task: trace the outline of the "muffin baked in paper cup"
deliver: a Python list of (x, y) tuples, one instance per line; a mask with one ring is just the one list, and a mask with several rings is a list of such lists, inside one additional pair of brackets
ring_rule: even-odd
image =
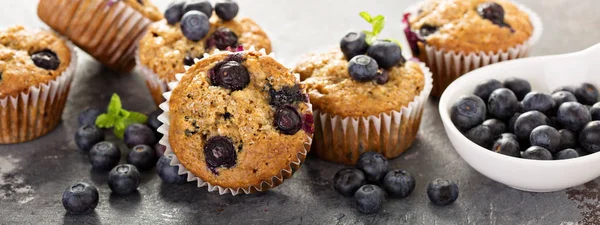
[(16, 96), (9, 96), (0, 99), (0, 144), (11, 144), (29, 141), (44, 135), (56, 128), (60, 122), (67, 99), (72, 81), (76, 70), (77, 62), (77, 54), (72, 45), (69, 41), (63, 40), (67, 45), (71, 53), (71, 60), (69, 65), (62, 74), (47, 83), (30, 87), (29, 90), (22, 92)]
[(120, 1), (112, 0), (40, 0), (38, 7), (38, 17), (56, 31), (70, 39), (73, 43), (105, 65), (114, 70), (121, 72), (128, 72), (132, 70), (135, 65), (134, 55), (138, 42), (144, 34), (147, 27), (152, 21), (139, 12)]
[[(450, 51), (425, 44), (418, 44), (420, 53), (417, 57), (429, 67), (430, 67), (433, 74), (433, 89), (431, 95), (439, 97), (450, 84), (459, 77), (468, 72), (487, 65), (504, 61), (520, 58), (528, 57), (533, 46), (537, 43), (543, 32), (543, 25), (539, 16), (529, 8), (515, 2), (511, 2), (528, 15), (533, 28), (532, 34), (527, 41), (510, 48), (506, 52), (501, 50), (496, 52), (482, 52), (466, 54), (463, 52)], [(405, 12), (411, 15), (417, 14), (420, 4), (418, 3), (409, 7)], [(403, 23), (403, 30), (407, 29), (408, 23)]]
[(426, 102), (432, 89), (432, 75), (428, 67), (423, 63), (419, 62), (419, 65), (425, 77), (423, 90), (408, 105), (397, 110), (377, 115), (358, 117), (345, 117), (330, 114), (316, 110), (314, 111), (315, 127), (315, 137), (312, 149), (319, 157), (329, 161), (341, 163), (349, 165), (354, 165), (362, 153), (372, 151), (379, 152), (387, 158), (393, 158), (398, 156), (409, 148), (415, 139), (420, 125), (423, 110)]
[(153, 100), (157, 106), (158, 106), (165, 101), (163, 94), (164, 93), (171, 90), (168, 85), (168, 79), (163, 79), (151, 69), (141, 63), (139, 55), (136, 50), (135, 61), (136, 59), (136, 67), (137, 71), (141, 74), (149, 90)]
[[(164, 154), (172, 156), (172, 159), (170, 165), (179, 167), (178, 175), (187, 175), (187, 181), (190, 182), (196, 181), (198, 187), (207, 187), (209, 192), (213, 192), (218, 191), (219, 195), (230, 194), (234, 196), (240, 194), (248, 194), (265, 191), (280, 185), (287, 179), (291, 177), (295, 171), (299, 169), (306, 158), (311, 146), (313, 139), (308, 133), (306, 137), (303, 150), (297, 154), (297, 159), (289, 164), (289, 168), (282, 169), (278, 175), (273, 177), (269, 180), (264, 180), (259, 184), (243, 188), (229, 188), (211, 184), (203, 180), (184, 167), (175, 154), (170, 144), (169, 139), (170, 120), (169, 119), (169, 102), (171, 95), (171, 90), (163, 94), (166, 101), (159, 105), (163, 112), (158, 118), (163, 124), (158, 130), (163, 136), (159, 143), (167, 147)], [(181, 80), (185, 74), (181, 73), (176, 75), (176, 81), (168, 83), (168, 89), (172, 90), (176, 88), (180, 80)], [(308, 110), (312, 111), (312, 106), (309, 101), (307, 104), (309, 108)], [(263, 48), (259, 51), (264, 55), (267, 55)], [(204, 58), (209, 57), (209, 54), (205, 54)], [(295, 75), (298, 82), (299, 82), (299, 76)], [(254, 51), (253, 47), (247, 51)], [(195, 59), (195, 63), (199, 61), (199, 59)], [(186, 72), (189, 68), (186, 65)], [(269, 56), (273, 57), (273, 52)], [(221, 52), (217, 50), (215, 53)]]

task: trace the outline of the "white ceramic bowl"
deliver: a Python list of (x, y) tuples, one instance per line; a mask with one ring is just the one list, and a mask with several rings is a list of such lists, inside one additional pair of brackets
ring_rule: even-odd
[(600, 88), (600, 43), (585, 50), (569, 54), (527, 58), (509, 61), (484, 67), (471, 72), (454, 81), (445, 91), (440, 99), (439, 110), (446, 132), (454, 148), (469, 165), (482, 174), (494, 180), (520, 190), (535, 192), (550, 192), (580, 185), (592, 180), (600, 176), (600, 153), (567, 160), (545, 161), (529, 160), (507, 156), (493, 152), (477, 145), (469, 140), (455, 127), (450, 118), (450, 108), (461, 96), (471, 94), (477, 84), (492, 78), (502, 81), (511, 77), (518, 77), (528, 80), (531, 84), (533, 90), (548, 93), (560, 86), (569, 85), (579, 85), (584, 82), (591, 83)]

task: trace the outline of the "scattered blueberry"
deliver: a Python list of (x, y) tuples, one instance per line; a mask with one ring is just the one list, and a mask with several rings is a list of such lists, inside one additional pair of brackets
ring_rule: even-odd
[(485, 19), (489, 20), (493, 23), (497, 25), (503, 26), (505, 24), (504, 21), (504, 14), (505, 14), (504, 10), (502, 6), (494, 2), (485, 2), (483, 3), (478, 5), (477, 10), (478, 14)]
[(160, 109), (158, 109), (154, 111), (147, 115), (148, 119), (146, 124), (151, 128), (155, 135), (157, 140), (159, 140), (162, 138), (162, 134), (157, 131), (159, 127), (163, 124), (162, 122), (158, 120), (158, 116), (159, 116), (164, 112)]
[(133, 148), (128, 154), (127, 163), (131, 164), (138, 168), (142, 171), (150, 170), (156, 165), (157, 159), (155, 151), (152, 147), (145, 145), (138, 145)]
[(592, 120), (596, 121), (600, 121), (600, 102), (595, 104), (594, 104), (590, 110), (590, 115), (591, 113)]
[(503, 122), (499, 120), (495, 119), (489, 119), (485, 121), (484, 121), (482, 125), (489, 127), (491, 129), (493, 137), (497, 137), (506, 132), (507, 132), (507, 125)]
[(587, 123), (591, 121), (590, 111), (585, 107), (579, 103), (575, 102), (568, 102), (563, 104), (558, 108), (557, 115), (558, 121), (561, 125), (563, 127), (572, 131), (577, 132), (581, 130)]
[(219, 0), (215, 5), (215, 12), (219, 18), (220, 18), (225, 21), (229, 21), (236, 17), (238, 13), (239, 9), (238, 3), (232, 0)]
[(527, 93), (531, 92), (531, 86), (529, 82), (523, 79), (517, 78), (510, 78), (504, 81), (504, 87), (510, 89), (517, 97), (519, 101), (523, 99)]
[(465, 135), (467, 138), (478, 145), (487, 149), (491, 148), (495, 137), (493, 132), (491, 128), (487, 126), (482, 125), (478, 125), (467, 132)]
[(483, 100), (475, 95), (471, 95), (467, 96), (463, 96), (452, 106), (450, 115), (451, 119), (454, 124), (461, 132), (465, 132), (478, 125), (484, 122), (486, 115), (486, 106)]
[(365, 214), (372, 214), (378, 212), (382, 207), (384, 201), (385, 195), (384, 191), (376, 185), (364, 185), (355, 192), (354, 198), (356, 199), (358, 207), (358, 211)]
[(209, 18), (203, 13), (198, 11), (191, 11), (184, 14), (181, 20), (180, 27), (181, 25), (181, 30), (185, 37), (190, 40), (196, 42), (201, 40), (207, 35), (210, 28)]
[(178, 172), (179, 169), (178, 166), (171, 166), (170, 163), (172, 159), (172, 155), (163, 155), (159, 160), (156, 165), (157, 173), (164, 183), (173, 184), (182, 184), (186, 182), (187, 181), (187, 177), (184, 173), (184, 175), (179, 175)]
[(364, 55), (358, 55), (349, 60), (348, 71), (351, 77), (355, 80), (361, 82), (365, 82), (373, 80), (377, 76), (378, 68), (379, 67), (376, 61), (372, 58), (368, 56)]
[(362, 32), (350, 32), (344, 36), (344, 38), (340, 42), (340, 48), (347, 60), (351, 59), (358, 55), (361, 55), (366, 53), (369, 46), (366, 41), (366, 35)]
[(511, 118), (519, 109), (519, 103), (514, 93), (510, 90), (506, 88), (501, 88), (492, 92), (488, 100), (488, 111), (494, 118), (502, 120), (507, 120)]
[(213, 12), (213, 8), (211, 4), (208, 0), (186, 0), (186, 2), (183, 7), (183, 13), (185, 14), (191, 11), (198, 11), (204, 14), (207, 18), (211, 17)]
[(119, 165), (113, 168), (110, 172), (108, 178), (108, 185), (112, 192), (121, 195), (125, 195), (130, 194), (136, 191), (139, 185), (140, 181), (140, 174), (138, 170), (135, 166), (127, 164), (122, 164), (124, 165)]
[(518, 157), (519, 157), (520, 149), (520, 145), (515, 135), (509, 133), (505, 133), (501, 135), (499, 139), (495, 141), (491, 149), (494, 152), (509, 156)]
[(237, 157), (236, 150), (230, 138), (222, 136), (216, 136), (209, 139), (204, 146), (204, 150), (205, 160), (208, 166), (213, 169), (219, 167), (230, 168), (236, 165)]
[(167, 9), (164, 14), (164, 16), (169, 24), (173, 25), (180, 21), (183, 15), (183, 7), (186, 1), (182, 0), (178, 0), (180, 1), (175, 1), (169, 4)]
[(571, 93), (572, 92), (563, 91), (559, 91), (552, 94), (552, 98), (554, 99), (555, 103), (555, 108), (557, 108), (561, 105), (566, 102), (577, 102), (576, 96)]
[(99, 142), (104, 141), (105, 137), (104, 131), (94, 125), (82, 125), (77, 131), (75, 135), (75, 140), (76, 144), (79, 148), (80, 149), (86, 152), (88, 152), (95, 144)]
[(275, 115), (275, 119), (274, 121), (277, 128), (281, 133), (289, 135), (293, 135), (297, 133), (302, 127), (302, 120), (300, 116), (296, 110), (293, 107), (285, 105), (287, 106), (282, 106), (277, 109)]
[(532, 130), (539, 126), (544, 125), (548, 125), (549, 120), (543, 113), (536, 111), (530, 111), (520, 115), (515, 122), (514, 128), (515, 134), (519, 140), (529, 140)]
[(380, 67), (384, 69), (388, 69), (395, 66), (405, 62), (405, 60), (402, 55), (401, 47), (396, 43), (391, 41), (385, 40), (377, 40), (369, 47), (367, 51), (367, 55), (374, 59)]
[(487, 102), (492, 92), (498, 89), (503, 88), (503, 84), (499, 81), (495, 79), (491, 79), (481, 83), (476, 86), (474, 91), (474, 95), (476, 95), (486, 102)]
[(207, 46), (215, 46), (220, 50), (226, 50), (229, 48), (236, 48), (238, 45), (238, 36), (231, 30), (228, 28), (224, 27), (222, 28), (218, 28), (207, 40)]
[(47, 49), (41, 51), (33, 53), (31, 56), (31, 58), (33, 62), (37, 67), (42, 68), (48, 70), (55, 70), (59, 67), (60, 63), (60, 61), (56, 53), (51, 50)]
[(543, 93), (537, 92), (530, 92), (524, 97), (522, 102), (524, 109), (525, 112), (530, 111), (538, 111), (547, 114), (554, 108), (555, 108), (556, 103), (551, 95)]
[(588, 105), (592, 105), (600, 101), (600, 95), (598, 90), (594, 85), (587, 83), (583, 83), (583, 84), (575, 89), (575, 93), (574, 93), (577, 99), (581, 104)]
[(555, 128), (545, 125), (541, 125), (532, 130), (530, 137), (530, 144), (533, 146), (537, 146), (545, 148), (551, 152), (551, 153), (555, 153), (561, 150), (560, 146), (561, 142), (561, 135)]
[(388, 172), (383, 180), (383, 189), (387, 192), (388, 196), (395, 198), (402, 198), (406, 197), (411, 194), (414, 189), (416, 184), (415, 180), (407, 171), (400, 169), (396, 169)]
[(367, 183), (379, 183), (388, 171), (389, 167), (389, 163), (387, 159), (382, 155), (378, 153), (374, 152), (364, 152), (359, 158), (355, 167), (363, 171), (367, 179)]
[(595, 153), (599, 151), (600, 151), (600, 121), (593, 121), (591, 122), (590, 122), (582, 129), (580, 133), (579, 140), (581, 147), (589, 153)]
[(238, 62), (234, 61), (229, 61), (217, 67), (215, 74), (210, 77), (213, 85), (218, 86), (235, 91), (241, 90), (245, 88), (250, 82), (250, 76), (247, 70), (243, 65)]
[(336, 173), (333, 180), (334, 184), (334, 189), (344, 196), (353, 196), (359, 188), (366, 184), (366, 177), (362, 171), (354, 168), (348, 168), (340, 170)]
[(427, 194), (432, 203), (436, 205), (443, 206), (448, 205), (452, 203), (458, 199), (459, 193), (458, 185), (453, 182), (448, 180), (436, 179), (428, 184), (427, 190)]
[(162, 157), (164, 154), (166, 150), (166, 146), (163, 145), (159, 143), (158, 143), (154, 146), (155, 152), (155, 156), (158, 158)]
[(84, 110), (79, 114), (78, 119), (79, 126), (88, 125), (95, 125), (97, 117), (103, 113), (103, 111), (99, 109), (94, 107), (91, 107)]
[(578, 152), (576, 150), (572, 149), (565, 149), (561, 151), (560, 151), (556, 154), (554, 158), (557, 160), (562, 160), (567, 159), (576, 158), (580, 156)]
[(152, 146), (158, 142), (156, 136), (154, 132), (151, 128), (144, 124), (131, 124), (126, 128), (124, 136), (124, 141), (128, 148), (132, 148), (138, 145), (145, 145)]
[(109, 170), (116, 166), (119, 162), (121, 155), (121, 153), (117, 146), (110, 142), (100, 142), (93, 146), (89, 153), (89, 157), (93, 168), (99, 170)]
[(99, 193), (95, 187), (83, 182), (79, 182), (67, 188), (64, 192), (62, 196), (62, 204), (69, 214), (79, 215), (80, 214), (86, 214), (90, 213), (95, 209), (98, 204), (99, 200)]
[(521, 153), (522, 158), (536, 160), (552, 160), (553, 158), (552, 153), (548, 150), (542, 147), (537, 146), (533, 146)]
[(575, 148), (577, 145), (577, 135), (573, 132), (567, 129), (562, 129), (558, 131), (560, 135), (560, 149)]

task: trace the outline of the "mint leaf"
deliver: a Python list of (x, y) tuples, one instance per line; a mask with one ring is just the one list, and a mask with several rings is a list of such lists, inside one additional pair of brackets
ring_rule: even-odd
[(367, 36), (366, 38), (366, 42), (370, 45), (374, 43), (377, 38), (377, 36), (383, 30), (385, 22), (385, 17), (382, 15), (378, 15), (374, 17), (373, 17), (367, 12), (360, 12), (360, 16), (372, 26), (372, 30), (370, 31), (363, 31), (363, 33)]
[(371, 15), (367, 12), (360, 12), (360, 14), (359, 15), (369, 23), (371, 23), (372, 19)]
[(98, 116), (95, 123), (97, 127), (102, 128), (110, 128), (114, 126), (115, 122), (117, 119), (108, 114), (102, 114)]
[(373, 31), (372, 31), (376, 37), (382, 30), (383, 30), (385, 21), (383, 16), (379, 15), (373, 22), (372, 24), (373, 28)]
[(116, 93), (112, 95), (111, 100), (108, 106), (108, 114), (115, 116), (117, 116), (122, 109), (122, 106), (121, 101), (119, 96)]
[(100, 115), (96, 120), (96, 125), (101, 128), (113, 128), (113, 132), (118, 138), (123, 139), (126, 128), (130, 125), (134, 123), (138, 123), (143, 124), (147, 122), (147, 116), (141, 113), (126, 110), (122, 108), (122, 104), (120, 98), (117, 94), (113, 94), (109, 103), (107, 113)]
[(127, 126), (134, 123), (145, 124), (147, 121), (147, 116), (141, 113), (135, 112), (130, 112), (130, 113), (126, 120)]
[(126, 128), (123, 123), (120, 123), (116, 124), (113, 130), (113, 132), (118, 138), (122, 139), (124, 138), (125, 128)]
[(123, 109), (120, 109), (118, 113), (118, 118), (128, 118), (131, 113), (131, 112), (128, 111)]

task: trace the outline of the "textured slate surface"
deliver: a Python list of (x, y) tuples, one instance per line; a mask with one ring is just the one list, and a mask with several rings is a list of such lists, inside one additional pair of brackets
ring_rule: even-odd
[[(61, 125), (48, 135), (26, 144), (0, 146), (0, 224), (97, 224), (140, 224), (144, 223), (203, 224), (577, 224), (600, 224), (600, 194), (596, 181), (571, 190), (541, 194), (516, 191), (483, 176), (469, 167), (453, 149), (443, 131), (435, 99), (428, 102), (418, 139), (408, 152), (391, 162), (393, 167), (406, 169), (414, 175), (417, 181), (416, 191), (404, 200), (388, 200), (380, 214), (367, 216), (357, 213), (352, 200), (341, 197), (331, 188), (331, 177), (344, 166), (328, 163), (310, 156), (303, 168), (289, 181), (272, 191), (248, 196), (220, 196), (190, 184), (179, 186), (163, 185), (153, 171), (144, 174), (138, 194), (125, 197), (112, 196), (106, 184), (107, 175), (91, 171), (86, 156), (77, 150), (72, 138), (77, 127), (76, 114), (87, 106), (106, 106), (113, 91), (123, 96), (126, 108), (148, 113), (155, 108), (142, 81), (134, 74), (130, 76), (118, 75), (106, 69), (85, 54), (81, 54), (78, 72)], [(363, 10), (386, 15), (389, 21), (383, 35), (398, 37), (403, 33), (398, 29), (403, 9), (414, 1), (388, 0), (364, 1), (358, 0), (300, 1), (255, 0), (241, 2), (242, 14), (252, 17), (268, 31), (274, 42), (274, 48), (278, 55), (288, 65), (308, 50), (323, 49), (336, 44), (347, 30), (368, 28), (356, 14)], [(565, 53), (584, 49), (600, 41), (599, 15), (600, 2), (593, 0), (572, 1), (566, 0), (543, 1), (523, 0), (522, 2), (539, 13), (545, 24), (545, 32), (533, 54), (538, 55)], [(101, 200), (94, 214), (83, 216), (67, 216), (60, 201), (63, 190), (76, 181), (91, 182), (99, 188)], [(43, 26), (35, 14), (36, 0), (1, 1), (0, 27), (21, 24), (37, 27)], [(459, 200), (449, 207), (435, 207), (428, 202), (425, 190), (427, 182), (438, 177), (457, 180), (461, 189)], [(168, 0), (155, 0), (162, 8), (168, 4)]]

